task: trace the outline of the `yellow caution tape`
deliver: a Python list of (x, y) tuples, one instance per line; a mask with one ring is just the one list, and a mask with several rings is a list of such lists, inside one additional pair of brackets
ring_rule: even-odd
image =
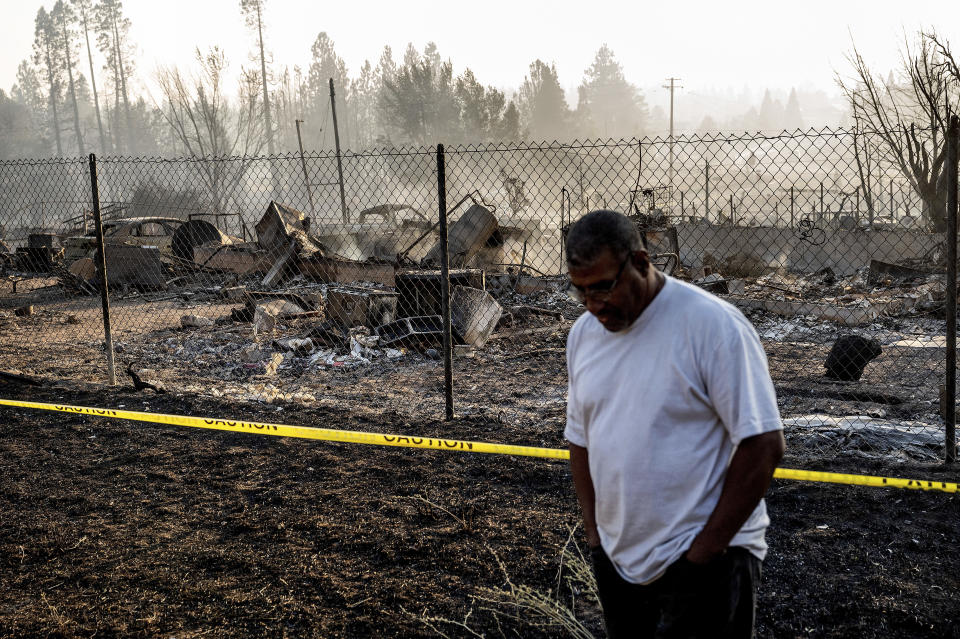
[(777, 468), (774, 472), (775, 478), (805, 481), (822, 482), (875, 487), (890, 487), (921, 490), (931, 490), (952, 493), (960, 492), (957, 483), (938, 481), (896, 478), (876, 476), (809, 471), (791, 469)]
[[(280, 424), (203, 418), (117, 409), (107, 409), (4, 399), (0, 399), (0, 405), (164, 424), (218, 430), (339, 442), (493, 454), (512, 455), (565, 460), (569, 458), (569, 450), (436, 438), (295, 426)], [(959, 493), (958, 483), (812, 471), (778, 468), (774, 472), (774, 478), (876, 487), (890, 487)]]
[(46, 410), (190, 427), (278, 436), (351, 443), (461, 451), (479, 453), (499, 454), (561, 459), (569, 459), (569, 454), (567, 450), (455, 440), (432, 437), (421, 437), (295, 426), (279, 424), (202, 418), (116, 409), (106, 409), (13, 400), (0, 399), (0, 405)]

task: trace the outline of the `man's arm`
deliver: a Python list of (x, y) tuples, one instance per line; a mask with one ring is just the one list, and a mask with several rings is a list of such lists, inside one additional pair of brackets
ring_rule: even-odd
[[(705, 563), (724, 552), (732, 539), (749, 517), (766, 492), (775, 469), (784, 454), (785, 446), (782, 431), (778, 430), (746, 438), (741, 441), (731, 461), (719, 499), (704, 528), (693, 541), (685, 556), (691, 563)], [(573, 464), (573, 448), (571, 444), (571, 464)], [(590, 488), (591, 499), (593, 494), (591, 483)], [(580, 487), (576, 490), (580, 498)]]
[(589, 469), (588, 452), (586, 448), (569, 443), (570, 463), (575, 489), (582, 513), (587, 542), (590, 547), (600, 546), (600, 540), (597, 530), (595, 515), (595, 496), (594, 487)]

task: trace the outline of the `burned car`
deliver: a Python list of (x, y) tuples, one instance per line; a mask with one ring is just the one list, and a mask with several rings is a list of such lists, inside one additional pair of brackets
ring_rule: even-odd
[[(111, 244), (123, 244), (147, 247), (156, 247), (162, 252), (170, 252), (174, 234), (184, 221), (178, 218), (162, 217), (137, 217), (111, 220), (103, 223), (104, 242)], [(83, 257), (91, 257), (96, 248), (96, 236), (92, 234), (70, 237), (64, 239), (64, 260), (69, 263)]]

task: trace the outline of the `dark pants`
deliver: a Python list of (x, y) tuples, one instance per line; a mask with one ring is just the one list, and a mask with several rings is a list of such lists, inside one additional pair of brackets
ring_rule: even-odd
[(632, 584), (621, 577), (601, 547), (594, 549), (591, 554), (608, 636), (612, 639), (649, 637), (658, 639), (701, 638), (749, 639), (753, 636), (757, 585), (760, 578), (761, 562), (744, 548), (732, 547), (720, 557), (704, 565), (693, 564), (682, 558), (670, 566), (660, 578), (647, 585)]

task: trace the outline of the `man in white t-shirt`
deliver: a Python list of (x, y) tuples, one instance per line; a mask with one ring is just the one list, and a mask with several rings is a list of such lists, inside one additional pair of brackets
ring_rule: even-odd
[(764, 538), (769, 521), (762, 497), (784, 452), (782, 425), (764, 351), (755, 330), (737, 309), (709, 293), (659, 272), (651, 263), (634, 223), (619, 213), (601, 210), (589, 213), (571, 227), (566, 241), (571, 294), (588, 308), (571, 329), (567, 346), (569, 386), (566, 438), (569, 443), (573, 478), (592, 558), (609, 637), (752, 637), (754, 624), (756, 588), (767, 547)]

